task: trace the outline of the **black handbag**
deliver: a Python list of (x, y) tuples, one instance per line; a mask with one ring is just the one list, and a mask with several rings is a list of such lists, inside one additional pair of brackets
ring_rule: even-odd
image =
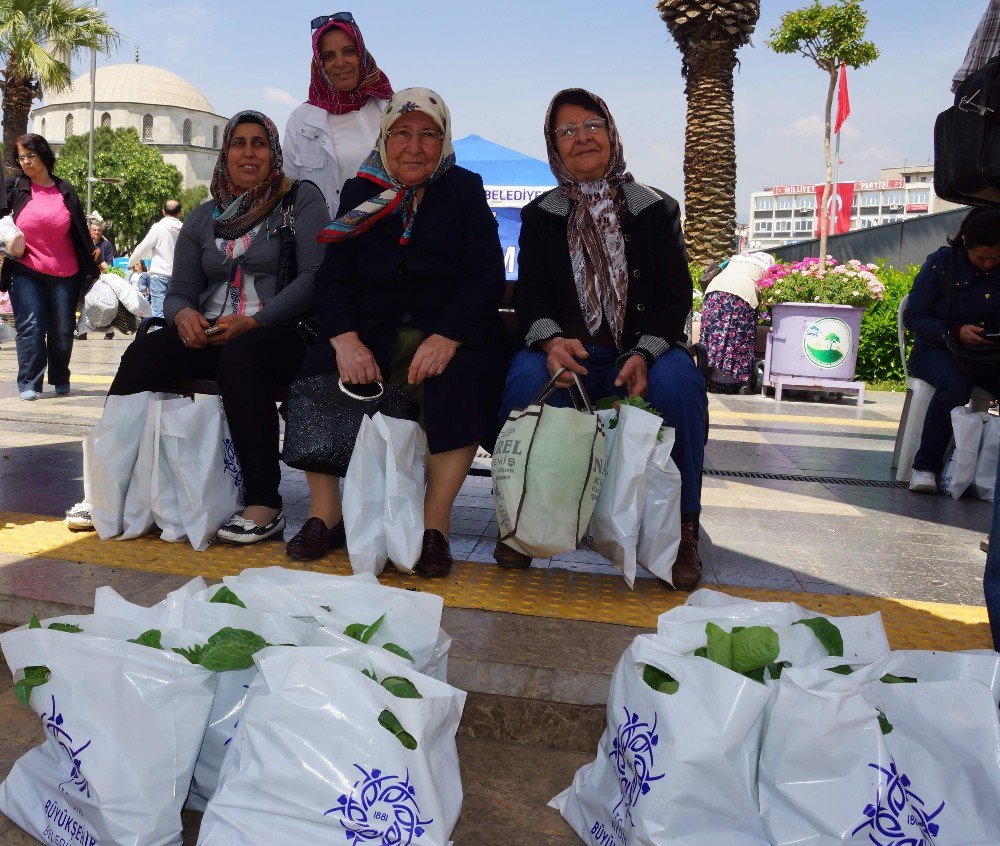
[[(282, 460), (289, 466), (306, 471), (341, 477), (346, 475), (363, 416), (371, 417), (378, 411), (385, 416), (416, 421), (419, 414), (418, 406), (400, 390), (390, 385), (378, 382), (364, 386), (345, 386), (337, 373), (314, 375), (295, 382), (289, 387), (285, 403), (286, 423)], [(378, 392), (373, 394), (363, 393), (374, 389)]]
[(948, 258), (946, 281), (946, 313), (944, 343), (958, 366), (964, 374), (974, 379), (982, 367), (1000, 369), (1000, 347), (986, 347), (980, 350), (973, 347), (967, 347), (958, 343), (951, 332), (955, 285), (954, 274), (955, 257), (953, 251), (957, 248), (952, 248)]
[(937, 116), (934, 129), (934, 189), (936, 194), (945, 200), (973, 206), (1000, 208), (1000, 53), (964, 80), (956, 90), (954, 105)]
[[(297, 258), (295, 238), (295, 200), (300, 182), (296, 181), (293, 187), (283, 198), (281, 204), (282, 221), (278, 231), (280, 240), (276, 290), (279, 292), (298, 276)], [(294, 329), (308, 346), (316, 343), (319, 332), (318, 324), (314, 319), (303, 317), (293, 322)]]

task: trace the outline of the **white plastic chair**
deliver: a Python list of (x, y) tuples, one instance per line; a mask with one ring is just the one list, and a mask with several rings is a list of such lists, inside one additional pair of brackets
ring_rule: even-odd
[[(927, 409), (935, 390), (932, 385), (923, 380), (909, 375), (906, 357), (905, 336), (903, 317), (909, 294), (900, 300), (897, 312), (897, 328), (900, 357), (907, 389), (896, 437), (891, 469), (896, 470), (897, 481), (909, 481), (913, 460), (919, 444)], [(974, 387), (969, 406), (972, 411), (988, 412), (991, 396), (981, 388)]]

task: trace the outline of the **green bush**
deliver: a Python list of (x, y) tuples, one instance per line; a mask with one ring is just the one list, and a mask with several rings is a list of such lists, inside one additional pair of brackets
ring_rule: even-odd
[[(903, 374), (899, 353), (897, 329), (897, 313), (900, 300), (910, 291), (914, 277), (919, 270), (919, 266), (911, 266), (905, 271), (888, 266), (881, 259), (876, 274), (885, 286), (884, 299), (866, 308), (861, 324), (856, 374), (857, 378), (869, 382), (892, 380), (901, 382)], [(912, 338), (908, 339), (907, 348), (908, 354)]]

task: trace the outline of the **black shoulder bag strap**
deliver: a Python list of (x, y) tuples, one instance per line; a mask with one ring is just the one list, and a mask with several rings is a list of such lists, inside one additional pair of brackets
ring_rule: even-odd
[[(282, 219), (279, 229), (279, 256), (276, 283), (276, 294), (281, 291), (298, 276), (298, 271), (295, 228), (295, 199), (300, 181), (296, 180), (292, 188), (283, 198), (280, 206)], [(292, 322), (293, 327), (308, 347), (314, 344), (318, 337), (318, 323), (309, 317), (300, 317)]]

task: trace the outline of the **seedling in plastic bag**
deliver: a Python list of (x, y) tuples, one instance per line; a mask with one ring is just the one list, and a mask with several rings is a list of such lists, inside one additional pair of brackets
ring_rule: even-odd
[(14, 693), (18, 701), (25, 707), (29, 707), (31, 691), (36, 687), (46, 684), (51, 676), (51, 672), (47, 666), (28, 666), (25, 669), (23, 678), (14, 684)]
[[(399, 676), (389, 676), (379, 681), (374, 670), (362, 669), (362, 674), (380, 685), (398, 698), (415, 699), (421, 699), (422, 696), (410, 680)], [(385, 709), (379, 714), (378, 722), (398, 739), (405, 748), (415, 750), (418, 745), (416, 739), (404, 729), (396, 716), (389, 709)]]
[(812, 631), (827, 650), (829, 655), (842, 658), (844, 654), (844, 644), (842, 635), (838, 627), (825, 618), (818, 617), (809, 619), (798, 620), (793, 623), (807, 626)]
[(652, 665), (646, 664), (643, 669), (643, 680), (648, 686), (657, 691), (669, 695), (674, 695), (679, 689), (679, 682), (667, 673)]
[(893, 727), (887, 718), (884, 712), (880, 709), (876, 709), (878, 716), (878, 722), (883, 735), (887, 735), (893, 731)]
[(185, 657), (193, 664), (197, 664), (213, 672), (222, 672), (247, 669), (253, 666), (253, 655), (258, 651), (270, 645), (263, 637), (249, 630), (226, 627), (210, 636), (206, 644), (197, 644), (189, 648), (174, 648), (173, 651)]
[(214, 594), (210, 600), (211, 603), (220, 603), (231, 604), (243, 608), (247, 607), (243, 601), (227, 586), (223, 586)]
[[(373, 636), (378, 632), (385, 619), (384, 613), (376, 621), (369, 625), (361, 623), (354, 623), (347, 626), (344, 633), (348, 636), (368, 645)], [(395, 643), (385, 643), (382, 648), (413, 663), (414, 659), (409, 651)]]

